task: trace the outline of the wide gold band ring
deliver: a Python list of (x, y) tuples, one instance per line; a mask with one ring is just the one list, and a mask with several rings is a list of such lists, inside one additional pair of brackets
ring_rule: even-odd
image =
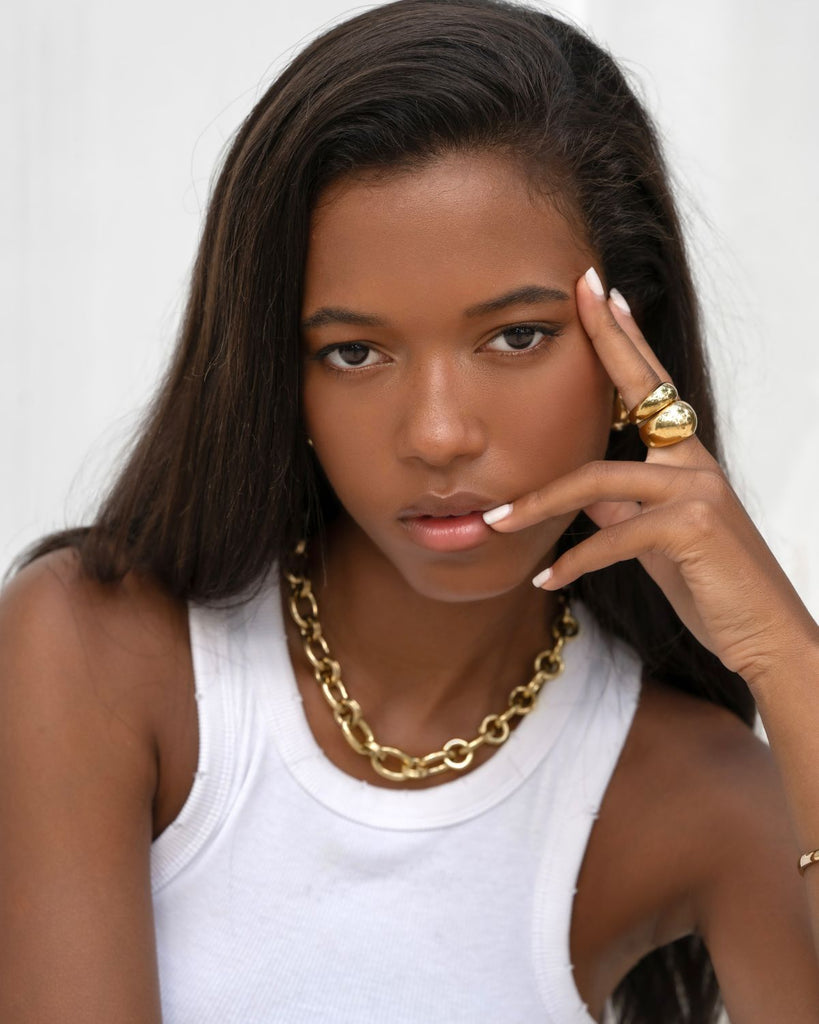
[(638, 423), (649, 418), (679, 399), (679, 395), (674, 385), (669, 382), (664, 382), (659, 385), (636, 406), (628, 412), (628, 418), (631, 423)]
[(663, 447), (675, 444), (693, 435), (697, 427), (697, 417), (695, 411), (687, 402), (676, 400), (667, 405), (654, 415), (640, 424), (639, 435), (648, 448)]

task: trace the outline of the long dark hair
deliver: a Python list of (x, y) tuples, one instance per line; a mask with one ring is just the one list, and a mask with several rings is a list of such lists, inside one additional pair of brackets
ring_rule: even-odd
[[(400, 0), (360, 14), (319, 36), (289, 64), (244, 121), (229, 151), (211, 199), (176, 354), (125, 464), (92, 525), (45, 538), (23, 556), (23, 563), (59, 547), (74, 546), (89, 577), (114, 582), (131, 569), (148, 573), (179, 598), (207, 601), (247, 594), (277, 562), (285, 566), (298, 539), (333, 514), (333, 499), (306, 442), (300, 414), (301, 362), (299, 323), (310, 213), (322, 189), (344, 174), (364, 168), (390, 173), (421, 166), (442, 153), (494, 150), (508, 155), (574, 216), (598, 255), (607, 280), (625, 293), (642, 328), (682, 393), (699, 411), (699, 439), (719, 458), (712, 402), (691, 275), (655, 129), (613, 59), (576, 28), (541, 11), (499, 0)], [(751, 725), (755, 709), (746, 685), (690, 637), (651, 578), (634, 561), (586, 576), (571, 587), (606, 630), (633, 645), (653, 678), (725, 707)], [(713, 968), (702, 940), (694, 934), (647, 955), (620, 983), (612, 999), (620, 1022), (712, 1022), (721, 1004)], [(645, 450), (633, 429), (612, 434), (607, 458), (641, 460)], [(560, 543), (571, 546), (595, 528), (581, 513)]]

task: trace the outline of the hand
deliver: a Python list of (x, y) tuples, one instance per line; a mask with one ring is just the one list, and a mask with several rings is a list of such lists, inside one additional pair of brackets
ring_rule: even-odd
[[(515, 502), (508, 514), (491, 525), (499, 532), (514, 532), (550, 517), (581, 510), (601, 529), (560, 557), (538, 584), (549, 590), (560, 589), (585, 573), (635, 557), (661, 588), (685, 626), (731, 670), (740, 673), (750, 686), (768, 672), (781, 670), (788, 653), (816, 631), (815, 623), (744, 509), (719, 466), (695, 435), (671, 446), (648, 449), (645, 462), (600, 461), (589, 463)], [(593, 269), (577, 282), (577, 307), (584, 327), (606, 371), (630, 410), (662, 382), (671, 380), (632, 318), (605, 294)]]

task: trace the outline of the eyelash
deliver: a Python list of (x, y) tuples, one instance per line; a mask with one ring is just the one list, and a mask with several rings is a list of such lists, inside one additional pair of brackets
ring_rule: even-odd
[[(311, 357), (326, 366), (331, 370), (341, 374), (345, 374), (373, 368), (373, 364), (366, 366), (359, 366), (347, 365), (343, 368), (329, 362), (329, 356), (336, 352), (357, 348), (366, 349), (371, 351), (376, 347), (359, 341), (333, 344), (323, 347)], [(520, 330), (524, 331), (528, 330), (541, 333), (548, 339), (555, 339), (562, 333), (561, 329), (541, 323), (524, 323), (507, 326), (498, 331), (488, 340), (491, 342), (504, 335)], [(539, 350), (549, 342), (542, 339), (526, 349), (492, 350), (501, 355), (521, 357)]]

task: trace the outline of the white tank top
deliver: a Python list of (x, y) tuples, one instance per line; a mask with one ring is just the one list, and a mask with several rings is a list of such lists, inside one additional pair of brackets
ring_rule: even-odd
[(576, 988), (569, 956), (569, 933), (576, 880), (592, 826), (633, 718), (641, 686), (639, 661), (629, 647), (605, 637), (583, 605), (574, 607), (581, 633), (565, 647), (565, 673), (546, 685), (536, 707), (486, 763), (464, 776), (426, 790), (389, 790), (352, 778), (335, 767), (318, 747), (308, 727), (286, 646), (278, 588), (269, 586), (248, 604), (234, 609), (189, 608), (200, 737), (199, 763), (192, 790), (179, 816), (152, 845), (152, 882), (164, 1024), (476, 1024), (591, 1024), (592, 1019)]

